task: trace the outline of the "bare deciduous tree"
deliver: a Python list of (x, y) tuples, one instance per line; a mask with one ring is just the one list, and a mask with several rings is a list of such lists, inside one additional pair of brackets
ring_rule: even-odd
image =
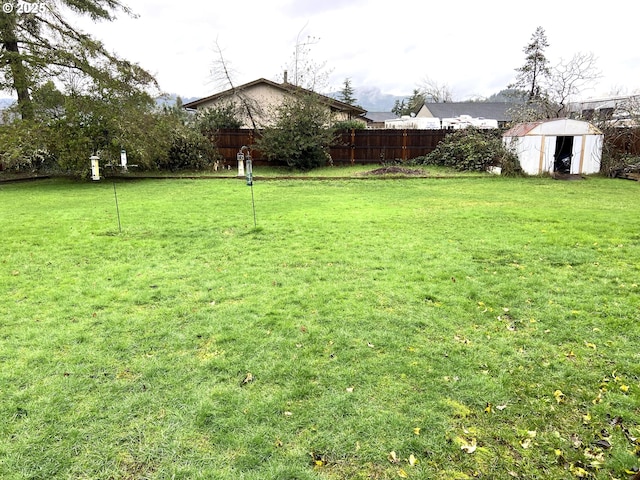
[(246, 115), (250, 122), (254, 130), (258, 129), (256, 118), (261, 115), (261, 107), (254, 100), (249, 97), (240, 89), (236, 87), (233, 78), (236, 72), (232, 70), (230, 62), (227, 62), (217, 38), (214, 44), (214, 51), (216, 55), (211, 68), (211, 78), (213, 83), (221, 90), (229, 90), (228, 105), (236, 107), (236, 101), (240, 103), (241, 114)]
[(601, 76), (596, 66), (597, 60), (593, 53), (584, 53), (578, 52), (570, 60), (565, 62), (561, 59), (559, 63), (550, 70), (550, 74), (546, 91), (546, 95), (549, 99), (549, 105), (553, 110), (549, 112), (554, 117), (562, 117), (568, 115), (568, 103), (587, 88)]
[(425, 100), (434, 103), (446, 103), (453, 102), (453, 94), (449, 85), (445, 83), (440, 83), (427, 76), (424, 78), (419, 86), (420, 93), (424, 96)]
[(331, 71), (327, 69), (327, 62), (318, 63), (311, 58), (311, 47), (319, 43), (321, 38), (308, 36), (304, 39), (301, 37), (308, 24), (307, 22), (297, 35), (294, 51), (290, 60), (284, 70), (289, 71), (293, 73), (292, 84), (311, 91), (318, 92), (327, 87), (329, 82), (329, 78)]

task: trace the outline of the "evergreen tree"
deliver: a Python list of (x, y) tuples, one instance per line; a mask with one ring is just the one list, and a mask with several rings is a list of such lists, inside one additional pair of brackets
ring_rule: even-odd
[(354, 96), (354, 90), (351, 84), (351, 80), (347, 77), (344, 81), (342, 90), (340, 92), (338, 99), (343, 102), (350, 105), (356, 105), (356, 100)]
[(409, 98), (407, 102), (407, 108), (410, 114), (417, 114), (422, 107), (424, 106), (425, 102), (425, 95), (418, 89), (414, 89), (413, 93)]
[(513, 88), (526, 90), (528, 98), (530, 102), (543, 97), (543, 83), (550, 75), (549, 63), (544, 52), (549, 45), (543, 27), (538, 27), (532, 36), (531, 41), (523, 50), (526, 55), (524, 65), (516, 70), (517, 74), (516, 81), (508, 87)]
[(102, 43), (72, 26), (64, 17), (59, 5), (66, 7), (75, 13), (88, 16), (93, 20), (114, 21), (114, 12), (119, 11), (131, 15), (131, 11), (119, 0), (64, 0), (33, 3), (28, 12), (19, 10), (18, 6), (23, 3), (16, 0), (4, 0), (3, 11), (0, 15), (0, 89), (13, 91), (17, 94), (20, 113), (23, 119), (33, 119), (35, 114), (32, 99), (32, 91), (52, 78), (59, 78), (62, 74), (70, 72), (77, 75), (102, 89), (117, 89), (123, 92), (132, 92), (156, 84), (154, 78), (139, 66), (117, 57), (106, 50)]
[(391, 110), (395, 115), (400, 116), (405, 115), (406, 108), (406, 104), (404, 99), (401, 101), (396, 99), (395, 102), (394, 106)]
[(399, 116), (410, 115), (415, 115), (421, 109), (425, 102), (425, 97), (423, 93), (418, 89), (414, 89), (412, 95), (408, 98), (401, 101), (396, 100), (393, 108), (391, 112)]

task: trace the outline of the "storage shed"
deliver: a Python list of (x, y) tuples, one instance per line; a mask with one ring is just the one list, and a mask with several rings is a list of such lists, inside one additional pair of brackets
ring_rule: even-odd
[(522, 169), (528, 174), (556, 173), (565, 174), (590, 174), (599, 172), (602, 154), (603, 138), (602, 132), (589, 122), (570, 119), (556, 119), (552, 120), (518, 124), (513, 127), (503, 134), (503, 141), (506, 146), (513, 149), (519, 159)]

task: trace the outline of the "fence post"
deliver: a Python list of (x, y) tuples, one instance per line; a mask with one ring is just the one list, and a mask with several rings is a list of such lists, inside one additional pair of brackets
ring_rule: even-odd
[(350, 158), (350, 162), (352, 166), (355, 165), (355, 130), (353, 127), (351, 130), (351, 145)]
[(407, 140), (408, 134), (406, 129), (404, 129), (403, 132), (403, 137), (402, 154), (402, 158), (403, 162), (407, 160)]

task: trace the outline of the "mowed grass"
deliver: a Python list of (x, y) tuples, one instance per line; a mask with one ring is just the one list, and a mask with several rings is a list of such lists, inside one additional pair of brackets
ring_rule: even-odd
[(53, 180), (0, 186), (2, 249), (0, 264), (0, 479), (466, 479), (568, 479), (572, 478), (625, 479), (637, 468), (640, 420), (640, 184), (597, 177), (575, 182), (493, 178), (295, 181), (257, 181), (254, 190), (258, 228), (254, 228), (250, 189), (240, 180), (159, 180), (116, 183), (123, 232), (118, 231), (113, 184)]

